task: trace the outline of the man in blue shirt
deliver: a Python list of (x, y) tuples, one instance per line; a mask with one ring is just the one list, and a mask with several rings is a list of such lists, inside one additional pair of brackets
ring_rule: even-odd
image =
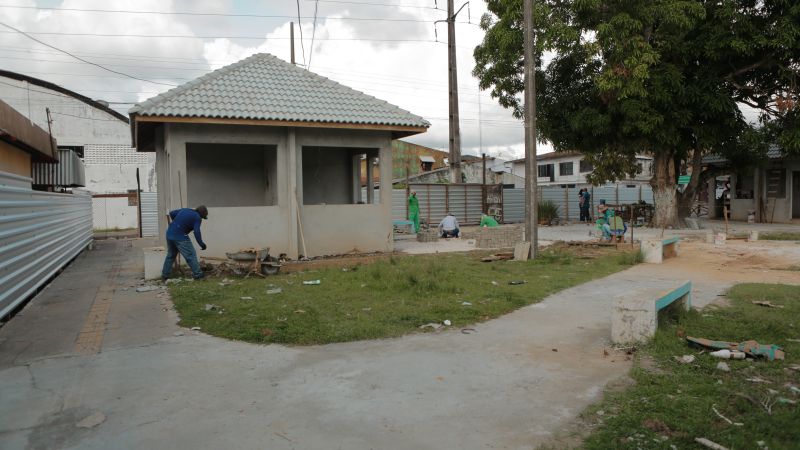
[(178, 252), (183, 256), (192, 271), (194, 279), (202, 279), (204, 275), (199, 265), (194, 247), (188, 236), (189, 233), (193, 231), (197, 242), (202, 250), (206, 250), (207, 246), (203, 241), (200, 230), (202, 219), (207, 219), (209, 210), (204, 206), (200, 206), (195, 209), (185, 208), (174, 210), (169, 213), (171, 221), (168, 227), (166, 235), (167, 243), (167, 255), (162, 270), (162, 280), (168, 279)]

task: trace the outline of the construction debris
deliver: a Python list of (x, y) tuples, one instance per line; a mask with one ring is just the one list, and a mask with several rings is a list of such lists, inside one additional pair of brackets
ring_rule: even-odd
[(731, 355), (736, 351), (744, 353), (752, 358), (764, 357), (770, 361), (777, 360), (784, 360), (785, 355), (780, 346), (773, 344), (760, 344), (756, 341), (750, 340), (739, 343), (734, 342), (716, 341), (703, 338), (696, 338), (687, 336), (686, 338), (690, 346), (700, 347), (708, 349), (721, 350), (728, 350), (732, 352)]
[(784, 306), (782, 305), (777, 305), (773, 304), (769, 301), (752, 301), (752, 304), (771, 308), (784, 308)]
[(696, 359), (694, 355), (684, 355), (680, 357), (676, 356), (672, 357), (678, 362), (684, 364), (689, 364), (695, 361), (695, 359)]
[(321, 284), (321, 280), (318, 279), (316, 280), (303, 281), (303, 284), (306, 285), (319, 285)]
[(267, 289), (266, 293), (269, 295), (275, 294), (279, 294), (283, 291), (282, 290), (281, 288), (275, 288), (273, 289)]
[(510, 260), (514, 259), (514, 252), (503, 252), (494, 254), (481, 258), (481, 262), (490, 262), (504, 260)]
[(159, 286), (147, 285), (136, 288), (136, 292), (138, 293), (149, 292), (157, 290), (161, 289), (160, 288)]
[(728, 448), (718, 444), (706, 438), (695, 438), (695, 442), (707, 448), (714, 450), (729, 450)]
[(418, 328), (423, 329), (430, 328), (436, 331), (440, 330), (443, 326), (442, 324), (434, 323), (430, 323), (422, 325)]

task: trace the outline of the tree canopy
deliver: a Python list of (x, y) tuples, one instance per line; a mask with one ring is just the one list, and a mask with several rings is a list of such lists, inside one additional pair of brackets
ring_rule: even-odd
[[(721, 153), (740, 162), (754, 162), (766, 154), (767, 142), (776, 142), (788, 153), (800, 154), (800, 110), (797, 103), (800, 66), (800, 2), (773, 0), (758, 1), (604, 0), (536, 0), (534, 15), (537, 63), (537, 124), (542, 137), (552, 142), (556, 150), (579, 150), (594, 163), (593, 183), (615, 180), (636, 172), (635, 155), (645, 153), (654, 157), (653, 185), (657, 208), (656, 225), (677, 225), (676, 182), (682, 162), (693, 162), (692, 187), (686, 194), (692, 196), (700, 180), (700, 158), (707, 152)], [(515, 116), (522, 117), (523, 61), (522, 0), (490, 0), (481, 24), (486, 33), (482, 44), (475, 49), (476, 66), (474, 70), (482, 89), (489, 89), (501, 105), (512, 109)], [(754, 128), (742, 114), (742, 107), (757, 110), (762, 123)]]

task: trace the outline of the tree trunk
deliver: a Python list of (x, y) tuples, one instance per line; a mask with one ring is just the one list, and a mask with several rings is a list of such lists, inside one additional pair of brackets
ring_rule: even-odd
[(707, 179), (702, 172), (702, 159), (703, 153), (699, 148), (694, 148), (692, 158), (692, 172), (690, 181), (683, 192), (678, 194), (678, 218), (683, 219), (689, 216), (701, 184), (705, 182)]
[(653, 177), (651, 181), (653, 192), (655, 207), (653, 222), (653, 227), (664, 228), (671, 227), (677, 229), (679, 225), (678, 216), (676, 182), (674, 156), (673, 152), (660, 152), (655, 154), (653, 164)]

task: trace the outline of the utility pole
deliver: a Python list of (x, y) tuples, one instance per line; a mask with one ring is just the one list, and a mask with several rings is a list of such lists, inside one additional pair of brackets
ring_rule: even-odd
[(296, 64), (295, 59), (294, 38), (294, 22), (290, 22), (290, 54), (291, 54), (290, 58), (291, 64), (295, 65)]
[(526, 202), (525, 209), (525, 239), (531, 243), (530, 259), (536, 259), (538, 251), (538, 208), (537, 185), (538, 170), (536, 160), (537, 155), (536, 148), (536, 102), (535, 79), (534, 41), (533, 18), (533, 0), (524, 0), (524, 74), (525, 90), (524, 101), (525, 139), (525, 198)]
[(449, 100), (449, 148), (450, 170), (450, 179), (451, 183), (461, 183), (461, 153), (458, 96), (457, 73), (455, 34), (455, 21), (457, 13), (454, 13), (454, 0), (448, 0), (447, 7), (448, 41), (448, 70)]

